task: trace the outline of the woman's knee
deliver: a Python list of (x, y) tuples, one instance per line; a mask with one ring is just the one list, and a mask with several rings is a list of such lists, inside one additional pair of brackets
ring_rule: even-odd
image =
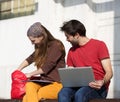
[(39, 86), (35, 83), (31, 82), (27, 82), (25, 86), (26, 91), (36, 89), (36, 91)]
[(33, 83), (31, 82), (27, 82), (25, 86), (27, 88), (29, 88), (33, 86)]

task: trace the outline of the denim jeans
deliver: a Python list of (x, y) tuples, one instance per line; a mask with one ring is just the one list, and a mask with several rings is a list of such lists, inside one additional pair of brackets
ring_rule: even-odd
[(64, 87), (62, 88), (58, 95), (58, 102), (87, 102), (91, 99), (98, 98), (106, 98), (107, 94), (107, 91), (105, 87), (103, 86), (101, 89), (97, 90), (92, 88), (88, 86), (83, 86), (85, 87), (78, 87), (80, 88), (76, 87), (77, 88)]

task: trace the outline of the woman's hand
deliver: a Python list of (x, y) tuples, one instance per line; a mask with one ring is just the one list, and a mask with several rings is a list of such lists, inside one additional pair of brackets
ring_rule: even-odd
[(25, 74), (27, 78), (31, 78), (32, 77), (31, 73), (25, 73)]
[(104, 84), (104, 80), (97, 80), (95, 81), (91, 82), (90, 81), (89, 86), (95, 89), (100, 89)]

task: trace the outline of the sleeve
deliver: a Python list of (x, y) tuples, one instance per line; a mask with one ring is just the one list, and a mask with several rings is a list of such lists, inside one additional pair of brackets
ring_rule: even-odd
[(72, 57), (71, 53), (72, 55), (71, 49), (70, 49), (67, 56), (67, 66), (74, 66), (72, 61)]
[(34, 51), (27, 59), (26, 57), (27, 62), (30, 64), (34, 62)]
[(60, 51), (60, 46), (56, 43), (52, 43), (47, 50), (47, 57), (45, 62), (43, 66), (41, 67), (44, 73), (46, 74), (47, 73), (57, 66), (57, 63), (60, 59), (62, 55), (63, 55), (61, 49)]
[(101, 41), (99, 45), (99, 50), (98, 48), (99, 53), (98, 54), (100, 59), (103, 59), (111, 57), (109, 56), (109, 52), (107, 47), (105, 43)]

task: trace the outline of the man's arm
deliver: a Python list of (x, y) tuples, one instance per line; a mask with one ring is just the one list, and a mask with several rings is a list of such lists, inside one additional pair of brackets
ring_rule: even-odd
[(107, 84), (105, 83), (109, 82), (113, 75), (112, 67), (110, 59), (105, 59), (101, 61), (101, 62), (106, 74), (105, 75), (103, 79), (104, 80), (104, 84)]
[(113, 75), (112, 67), (110, 59), (108, 58), (109, 59), (105, 59), (101, 60), (102, 65), (105, 71), (105, 75), (103, 79), (101, 80), (96, 80), (95, 82), (91, 82), (90, 81), (89, 86), (96, 89), (100, 89), (103, 85), (109, 82)]

